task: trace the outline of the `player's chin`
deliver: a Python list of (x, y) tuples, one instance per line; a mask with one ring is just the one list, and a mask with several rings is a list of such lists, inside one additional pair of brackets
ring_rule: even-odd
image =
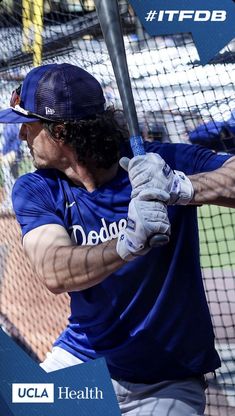
[(36, 161), (33, 155), (32, 162), (35, 168), (38, 168), (36, 169), (40, 168), (40, 164), (41, 165), (37, 160)]
[(36, 169), (44, 169), (53, 167), (51, 166), (50, 165), (48, 162), (40, 160), (38, 160), (34, 158), (33, 159), (33, 164)]

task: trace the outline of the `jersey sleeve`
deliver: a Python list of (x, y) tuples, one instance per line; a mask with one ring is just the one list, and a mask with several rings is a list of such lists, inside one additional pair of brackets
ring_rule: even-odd
[(172, 169), (179, 170), (183, 171), (185, 174), (190, 175), (203, 172), (212, 171), (222, 166), (225, 161), (235, 155), (231, 154), (218, 154), (213, 151), (202, 146), (198, 145), (185, 144), (165, 143), (157, 146), (154, 144), (149, 145), (147, 151), (151, 151), (159, 153)]
[(221, 167), (227, 160), (233, 156), (232, 154), (218, 154), (202, 146), (193, 145), (191, 146), (188, 147), (192, 147), (193, 156), (192, 161), (192, 174), (196, 174), (196, 173), (212, 171)]
[(45, 224), (58, 224), (64, 226), (63, 220), (56, 211), (56, 204), (51, 191), (44, 178), (34, 173), (28, 173), (28, 174), (21, 176), (16, 182), (13, 188), (12, 197), (13, 207), (18, 221), (21, 227), (23, 236), (31, 230)]

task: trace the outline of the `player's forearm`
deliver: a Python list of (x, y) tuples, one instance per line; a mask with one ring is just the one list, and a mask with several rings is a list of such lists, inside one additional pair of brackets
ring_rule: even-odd
[(45, 256), (42, 269), (37, 271), (47, 288), (52, 292), (57, 294), (70, 291), (78, 291), (86, 289), (95, 285), (103, 281), (105, 278), (118, 269), (125, 263), (118, 255), (116, 249), (116, 239), (94, 246), (64, 246), (55, 248), (48, 250)]
[(192, 183), (194, 190), (194, 197), (190, 204), (212, 204), (225, 206), (235, 208), (235, 158), (229, 160), (220, 168), (215, 171), (197, 174), (189, 177)]

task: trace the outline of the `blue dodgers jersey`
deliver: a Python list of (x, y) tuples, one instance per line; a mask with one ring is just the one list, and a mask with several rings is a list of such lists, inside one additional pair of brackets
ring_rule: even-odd
[[(168, 379), (177, 379), (214, 371), (221, 363), (214, 347), (214, 336), (209, 312), (204, 292), (199, 261), (199, 248), (196, 206), (175, 206), (168, 208), (173, 231), (168, 245), (158, 248), (154, 248), (146, 255), (126, 264), (99, 284), (86, 290), (70, 293), (71, 301), (71, 313), (68, 326), (54, 344), (66, 350), (85, 361), (99, 357), (105, 357), (112, 377), (133, 382), (150, 383)], [(21, 226), (23, 235), (40, 225), (53, 223), (63, 225), (77, 245), (98, 244), (117, 237), (119, 231), (125, 226), (131, 189), (127, 173), (120, 168), (115, 178), (91, 193), (73, 184), (61, 172), (54, 170), (39, 170), (34, 173), (27, 174), (18, 179), (13, 189), (13, 203), (17, 218)], [(179, 144), (160, 143), (146, 143), (146, 150), (158, 152), (173, 169), (183, 170), (187, 174), (213, 170), (221, 166), (229, 156), (219, 155), (199, 146)]]

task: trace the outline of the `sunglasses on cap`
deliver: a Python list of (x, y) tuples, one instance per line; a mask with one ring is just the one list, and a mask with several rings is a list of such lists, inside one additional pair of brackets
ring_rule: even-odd
[(27, 117), (27, 116), (31, 118), (31, 117), (35, 117), (43, 121), (43, 120), (46, 121), (53, 122), (53, 120), (37, 114), (28, 110), (26, 110), (20, 106), (21, 99), (20, 95), (21, 93), (22, 85), (21, 85), (14, 90), (13, 90), (10, 101), (10, 107), (15, 111)]

